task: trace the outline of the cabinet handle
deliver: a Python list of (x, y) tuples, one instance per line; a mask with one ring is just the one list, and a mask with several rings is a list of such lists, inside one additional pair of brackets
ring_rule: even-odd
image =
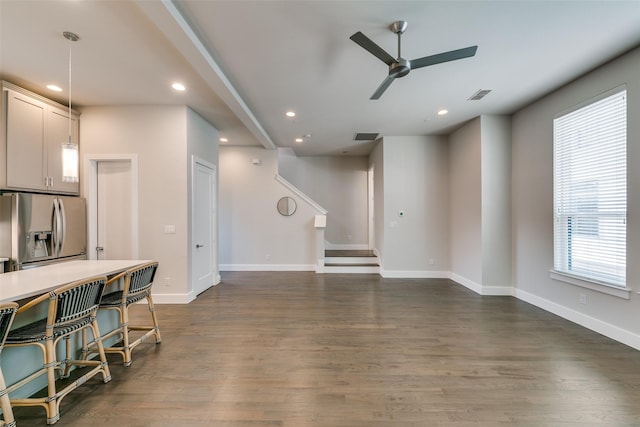
[(50, 177), (50, 187), (54, 187), (54, 182), (53, 177)]

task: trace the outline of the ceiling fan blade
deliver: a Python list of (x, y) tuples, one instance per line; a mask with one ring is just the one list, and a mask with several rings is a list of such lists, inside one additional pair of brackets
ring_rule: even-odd
[(477, 46), (473, 46), (465, 48), (446, 52), (438, 54), (416, 59), (410, 61), (411, 69), (415, 69), (423, 67), (470, 57), (474, 56), (477, 50)]
[(385, 78), (385, 79), (376, 90), (372, 96), (371, 95), (370, 100), (376, 100), (380, 98), (380, 97), (389, 86), (394, 80), (396, 78), (390, 75)]
[(397, 60), (389, 54), (366, 36), (361, 32), (357, 32), (349, 38), (366, 50), (381, 60), (389, 66)]

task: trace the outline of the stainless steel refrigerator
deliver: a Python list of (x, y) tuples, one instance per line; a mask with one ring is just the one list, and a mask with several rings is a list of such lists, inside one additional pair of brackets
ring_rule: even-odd
[(74, 259), (86, 259), (86, 203), (84, 198), (79, 197), (21, 193), (8, 193), (0, 196), (0, 257), (9, 258), (8, 270), (13, 271)]

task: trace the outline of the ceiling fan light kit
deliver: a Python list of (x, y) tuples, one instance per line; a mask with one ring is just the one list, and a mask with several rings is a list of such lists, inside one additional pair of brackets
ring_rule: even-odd
[(408, 25), (406, 21), (396, 21), (390, 25), (391, 31), (398, 35), (398, 54), (396, 59), (361, 32), (357, 32), (350, 37), (350, 39), (388, 65), (389, 69), (388, 75), (383, 81), (370, 98), (372, 100), (377, 100), (388, 88), (395, 78), (399, 78), (407, 75), (411, 70), (424, 67), (474, 56), (477, 50), (477, 46), (472, 46), (465, 48), (441, 53), (411, 60), (407, 60), (401, 56), (401, 36), (407, 28)]

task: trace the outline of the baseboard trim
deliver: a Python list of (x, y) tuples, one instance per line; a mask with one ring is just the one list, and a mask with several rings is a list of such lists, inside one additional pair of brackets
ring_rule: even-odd
[(184, 294), (172, 294), (152, 293), (153, 299), (154, 304), (187, 304), (196, 299), (195, 292), (191, 291)]
[(312, 264), (220, 264), (219, 269), (222, 271), (316, 271), (316, 266)]
[(513, 296), (513, 288), (504, 286), (484, 286), (466, 278), (455, 273), (450, 273), (449, 279), (475, 292), (480, 295), (487, 296)]
[(514, 287), (514, 296), (519, 299), (556, 315), (600, 334), (640, 351), (640, 335), (634, 333), (611, 324), (576, 311), (569, 308)]
[(380, 268), (380, 275), (384, 278), (449, 278), (449, 272), (439, 271), (412, 271), (390, 270), (385, 270), (382, 268)]

